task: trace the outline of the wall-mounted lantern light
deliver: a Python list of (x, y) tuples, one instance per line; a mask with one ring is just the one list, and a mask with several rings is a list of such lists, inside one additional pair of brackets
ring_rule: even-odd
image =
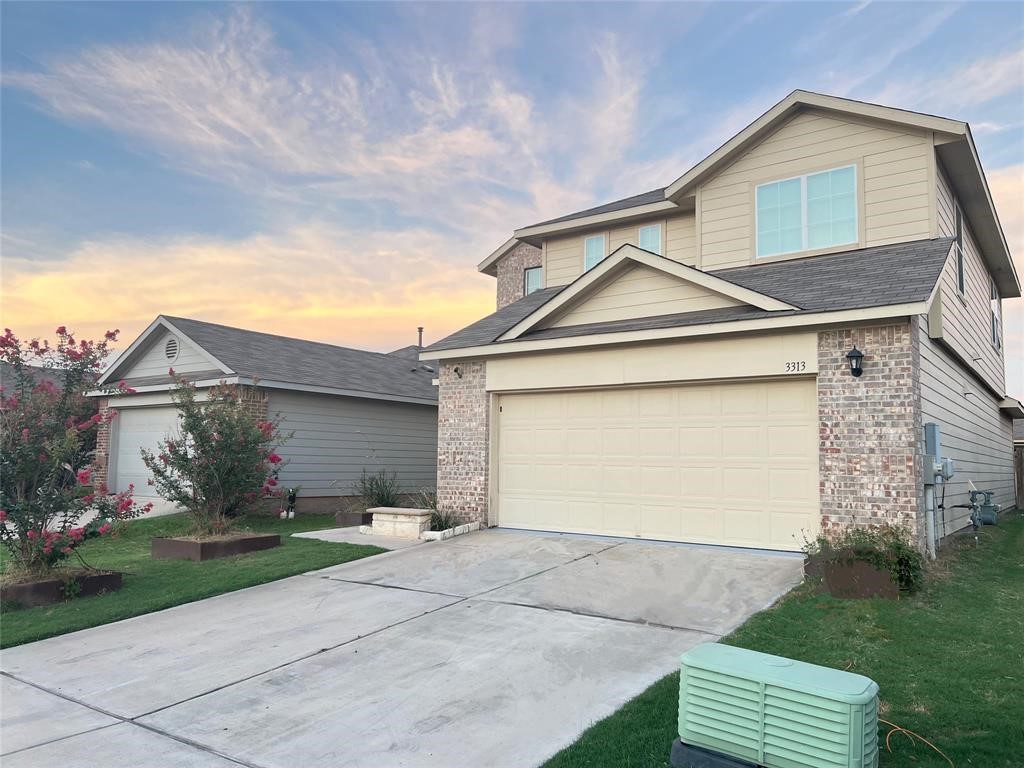
[(463, 377), (463, 373), (460, 367), (454, 367), (453, 371), (457, 377), (457, 378), (461, 379)]
[(853, 348), (846, 356), (850, 366), (851, 375), (854, 377), (861, 377), (863, 370), (862, 365), (864, 354), (855, 345)]

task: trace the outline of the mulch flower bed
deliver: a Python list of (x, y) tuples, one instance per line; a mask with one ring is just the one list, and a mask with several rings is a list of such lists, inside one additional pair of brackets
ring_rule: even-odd
[(280, 534), (238, 534), (220, 537), (202, 539), (192, 538), (156, 538), (152, 539), (151, 556), (155, 559), (185, 559), (199, 562), (265, 550), (281, 546)]

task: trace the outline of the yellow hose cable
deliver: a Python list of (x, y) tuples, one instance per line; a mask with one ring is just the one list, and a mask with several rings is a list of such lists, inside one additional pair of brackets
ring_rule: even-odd
[(885, 719), (879, 718), (879, 722), (886, 724), (892, 728), (887, 735), (885, 740), (885, 744), (887, 751), (892, 752), (890, 744), (891, 737), (897, 733), (902, 733), (910, 737), (912, 744), (915, 738), (916, 738), (939, 754), (952, 768), (956, 768), (954, 762), (941, 750), (925, 738), (914, 732), (893, 723)]

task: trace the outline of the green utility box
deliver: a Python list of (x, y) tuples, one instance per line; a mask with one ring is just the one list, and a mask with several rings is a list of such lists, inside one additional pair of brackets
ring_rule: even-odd
[(710, 643), (697, 646), (681, 656), (679, 735), (681, 742), (769, 768), (876, 768), (878, 764), (878, 684), (864, 676), (720, 644)]

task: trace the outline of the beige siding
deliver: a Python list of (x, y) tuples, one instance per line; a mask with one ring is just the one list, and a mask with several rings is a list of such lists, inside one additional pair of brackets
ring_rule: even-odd
[[(132, 367), (122, 373), (122, 378), (138, 378), (136, 377), (166, 375), (172, 366), (176, 372), (185, 373), (199, 371), (212, 370), (217, 367), (206, 358), (180, 335), (165, 332), (160, 334), (154, 334), (154, 339), (150, 347)], [(165, 344), (173, 335), (178, 339), (179, 351), (176, 359), (170, 361), (165, 354)]]
[(940, 514), (938, 520), (940, 536), (947, 535), (969, 524), (969, 509), (954, 509), (953, 505), (968, 503), (968, 482), (973, 482), (976, 488), (996, 491), (996, 501), (1005, 507), (1014, 505), (1013, 471), (1012, 420), (1001, 415), (998, 407), (999, 401), (965, 370), (962, 365), (937, 342), (927, 336), (928, 318), (921, 316), (921, 371), (920, 375), (922, 423), (933, 422), (939, 424), (942, 432), (942, 453), (955, 461), (955, 476), (947, 485), (945, 493), (945, 525)]
[[(966, 219), (964, 219), (963, 234), (965, 265), (965, 296), (961, 297), (957, 284), (957, 266), (955, 256), (951, 256), (944, 269), (940, 284), (942, 316), (941, 331), (932, 330), (951, 346), (962, 359), (970, 363), (975, 371), (998, 393), (1005, 392), (1004, 361), (1002, 351), (991, 343), (990, 275)], [(940, 166), (937, 178), (937, 220), (940, 236), (955, 236), (954, 196)]]
[(694, 267), (697, 261), (695, 214), (687, 212), (668, 217), (653, 218), (622, 225), (604, 226), (579, 234), (552, 237), (546, 240), (545, 286), (549, 287), (567, 284), (581, 275), (583, 271), (583, 247), (586, 237), (601, 234), (605, 235), (608, 254), (625, 244), (638, 245), (639, 227), (656, 223), (661, 223), (664, 256)]
[(289, 463), (281, 472), (280, 481), (283, 486), (302, 485), (301, 495), (307, 497), (351, 495), (363, 468), (373, 472), (383, 468), (397, 473), (404, 490), (412, 491), (434, 486), (436, 478), (437, 438), (437, 411), (436, 407), (343, 397), (272, 390), (269, 395), (268, 414), (282, 416), (281, 432), (295, 434), (278, 451)]
[(930, 237), (930, 153), (934, 151), (929, 134), (810, 111), (798, 114), (701, 187), (701, 218), (698, 222), (702, 269), (711, 270), (750, 264), (754, 257), (754, 187), (760, 183), (854, 163), (858, 164), (858, 208), (862, 245), (875, 245)]
[(558, 327), (662, 315), (735, 306), (741, 305), (736, 300), (643, 265), (638, 265), (629, 269), (552, 323), (549, 327)]

